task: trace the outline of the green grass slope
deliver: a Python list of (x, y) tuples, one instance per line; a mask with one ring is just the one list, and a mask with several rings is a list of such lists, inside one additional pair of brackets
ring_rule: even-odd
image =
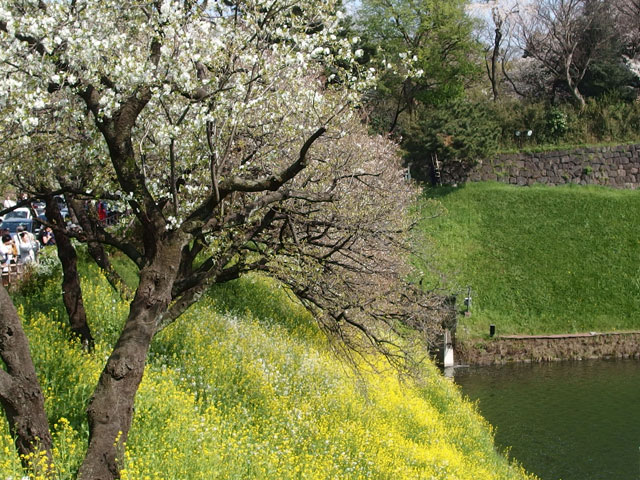
[[(463, 400), (455, 384), (443, 378), (432, 365), (426, 365), (422, 382), (401, 382), (391, 373), (353, 375), (331, 353), (307, 312), (269, 281), (259, 277), (250, 277), (217, 289), (154, 341), (145, 377), (137, 396), (134, 421), (127, 444), (122, 446), (122, 479), (412, 479), (525, 479), (528, 475), (495, 452), (491, 430), (472, 405)], [(83, 413), (109, 350), (126, 315), (127, 307), (112, 291), (96, 270), (85, 265), (83, 286), (87, 311), (98, 342), (95, 354), (87, 354), (70, 341), (55, 301), (59, 292), (59, 279), (53, 278), (28, 289), (17, 299), (47, 400), (46, 407), (54, 432), (57, 479), (72, 479), (86, 448), (87, 428)], [(21, 478), (22, 474), (4, 419), (0, 416), (0, 479)]]
[(496, 183), (472, 183), (458, 188), (446, 187), (428, 190), (422, 208), (423, 219), (416, 230), (416, 241), (421, 251), (421, 260), (417, 262), (431, 282), (438, 282), (450, 291), (466, 292), (466, 285), (472, 286), (472, 316), (461, 320), (461, 331), (473, 336), (488, 334), (489, 324), (494, 324), (500, 334), (526, 334), (629, 330), (640, 328), (640, 196), (639, 192), (580, 186), (554, 187), (519, 187)]

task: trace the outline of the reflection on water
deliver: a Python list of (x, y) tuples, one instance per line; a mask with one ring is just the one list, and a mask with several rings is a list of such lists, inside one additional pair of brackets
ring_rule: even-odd
[(511, 456), (519, 460), (527, 470), (536, 474), (543, 480), (640, 480), (640, 362), (633, 360), (619, 361), (593, 361), (469, 368), (455, 370), (455, 380), (470, 399), (479, 402), (479, 409), (483, 415), (496, 429), (496, 442), (501, 449), (510, 447)]

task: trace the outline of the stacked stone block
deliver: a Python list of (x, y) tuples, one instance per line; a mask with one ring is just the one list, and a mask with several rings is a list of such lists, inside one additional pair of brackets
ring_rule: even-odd
[(640, 185), (640, 144), (628, 145), (580, 148), (568, 151), (564, 150), (545, 152), (506, 154), (501, 154), (491, 159), (483, 160), (470, 170), (463, 170), (460, 165), (452, 164), (442, 169), (442, 176), (444, 183), (453, 184), (468, 181), (496, 181), (523, 186), (536, 184), (559, 185), (571, 183), (583, 185), (591, 184), (609, 186), (618, 188), (637, 189)]

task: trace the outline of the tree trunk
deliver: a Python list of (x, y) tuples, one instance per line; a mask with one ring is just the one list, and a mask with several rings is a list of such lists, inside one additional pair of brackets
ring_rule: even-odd
[[(403, 82), (402, 89), (400, 93), (400, 97), (398, 98), (393, 118), (390, 125), (387, 134), (393, 134), (398, 124), (400, 115), (408, 108), (412, 100), (409, 96), (408, 87), (408, 79)], [(404, 106), (402, 105), (404, 100)]]
[(573, 83), (569, 75), (567, 75), (568, 86), (580, 112), (582, 112), (586, 106), (586, 102), (583, 96), (580, 92), (577, 85)]
[(572, 54), (567, 57), (565, 61), (565, 79), (578, 108), (581, 111), (583, 111), (586, 105), (586, 101), (580, 92), (578, 88), (578, 84), (573, 78), (571, 74), (571, 67), (573, 60), (573, 56)]
[[(39, 455), (42, 451), (47, 459), (46, 468), (51, 464), (51, 454), (52, 440), (44, 407), (44, 399), (30, 354), (28, 341), (15, 308), (6, 290), (0, 286), (0, 356), (6, 366), (6, 370), (0, 369), (0, 403), (5, 413), (17, 449), (24, 467), (30, 468), (28, 460), (30, 454)], [(39, 472), (45, 475), (49, 472)]]
[(142, 379), (149, 347), (156, 330), (156, 320), (166, 311), (171, 300), (171, 290), (176, 277), (181, 256), (181, 245), (167, 245), (160, 243), (154, 261), (140, 271), (140, 283), (130, 307), (128, 319), (115, 347), (101, 375), (88, 409), (90, 435), (88, 450), (78, 475), (79, 480), (109, 480), (119, 478), (124, 443), (127, 439), (132, 420), (135, 395)]
[(45, 212), (48, 219), (54, 226), (53, 230), (58, 254), (62, 265), (63, 272), (62, 291), (64, 304), (67, 312), (72, 333), (80, 339), (84, 347), (90, 351), (93, 349), (94, 343), (87, 321), (83, 301), (81, 287), (77, 269), (77, 255), (69, 237), (64, 232), (65, 225), (56, 200), (53, 196), (47, 196)]
[[(109, 283), (116, 292), (118, 292), (122, 299), (126, 301), (130, 300), (133, 296), (131, 291), (111, 264), (102, 244), (96, 241), (88, 241), (87, 244), (89, 254), (95, 262), (104, 272)], [(94, 225), (91, 220), (90, 215), (81, 202), (69, 195), (66, 196), (67, 203), (76, 216), (79, 225), (89, 236), (95, 236)]]
[(490, 80), (492, 88), (493, 96), (493, 101), (497, 102), (499, 95), (498, 86), (497, 71), (496, 67), (499, 54), (500, 45), (502, 40), (501, 24), (496, 26), (495, 30), (494, 45), (491, 60), (491, 65)]

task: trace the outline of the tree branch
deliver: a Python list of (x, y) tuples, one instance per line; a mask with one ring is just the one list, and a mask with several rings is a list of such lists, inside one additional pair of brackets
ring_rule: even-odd
[(288, 181), (292, 179), (306, 167), (308, 162), (306, 157), (309, 150), (315, 141), (323, 135), (326, 131), (326, 127), (321, 127), (307, 139), (300, 151), (298, 159), (286, 168), (279, 172), (262, 179), (254, 180), (245, 179), (237, 176), (232, 177), (228, 180), (222, 183), (220, 190), (228, 192), (234, 191), (249, 192), (258, 192), (268, 190), (273, 191), (277, 190)]

